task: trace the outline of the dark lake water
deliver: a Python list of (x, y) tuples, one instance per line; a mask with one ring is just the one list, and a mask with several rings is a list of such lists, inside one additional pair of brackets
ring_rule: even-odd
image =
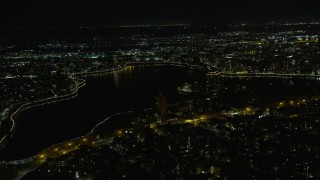
[(17, 129), (16, 133), (5, 149), (0, 152), (0, 160), (22, 159), (33, 155), (43, 149), (60, 142), (87, 134), (97, 124), (110, 115), (119, 112), (123, 112), (131, 110), (137, 110), (153, 106), (154, 98), (158, 93), (162, 93), (167, 97), (168, 103), (176, 103), (181, 101), (185, 98), (177, 92), (177, 86), (186, 82), (198, 81), (203, 75), (198, 72), (193, 72), (186, 68), (170, 67), (133, 67), (118, 71), (97, 76), (86, 77), (87, 81), (87, 85), (80, 90), (78, 96), (71, 100), (29, 109), (22, 113), (17, 120)]

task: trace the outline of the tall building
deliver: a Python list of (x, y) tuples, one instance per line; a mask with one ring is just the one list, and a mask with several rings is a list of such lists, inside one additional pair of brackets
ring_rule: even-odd
[(167, 109), (167, 101), (166, 97), (162, 94), (160, 93), (159, 95), (155, 97), (155, 103), (154, 105), (156, 113), (160, 115), (161, 121), (164, 122), (166, 121)]
[(220, 87), (220, 81), (219, 83), (220, 73), (218, 72), (208, 72), (206, 75), (206, 91), (208, 96), (211, 97), (216, 97), (218, 94)]

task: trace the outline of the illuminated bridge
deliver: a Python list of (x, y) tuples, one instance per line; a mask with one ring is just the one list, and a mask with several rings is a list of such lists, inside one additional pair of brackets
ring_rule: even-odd
[(221, 77), (238, 78), (285, 78), (289, 79), (295, 77), (300, 78), (315, 79), (320, 80), (320, 75), (316, 75), (300, 74), (291, 74), (273, 73), (231, 73), (223, 72), (219, 74)]

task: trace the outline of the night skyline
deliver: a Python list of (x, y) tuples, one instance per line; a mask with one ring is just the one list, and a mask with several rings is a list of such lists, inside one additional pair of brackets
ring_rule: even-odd
[(13, 0), (9, 4), (0, 1), (0, 180), (59, 179), (215, 179), (320, 179), (320, 45), (319, 41), (320, 15), (317, 0), (307, 0), (299, 2), (269, 1), (226, 1), (180, 0), (172, 1), (122, 0), (100, 1), (52, 0)]
[(174, 1), (155, 1), (149, 2), (144, 0), (132, 1), (127, 0), (102, 2), (96, 0), (90, 1), (80, 2), (72, 0), (67, 2), (61, 0), (55, 1), (45, 1), (33, 0), (26, 2), (22, 2), (15, 0), (7, 4), (2, 2), (0, 14), (3, 27), (17, 28), (22, 27), (52, 27), (97, 26), (130, 24), (146, 24), (169, 23), (187, 23), (210, 22), (210, 23), (233, 22), (245, 23), (271, 21), (317, 19), (320, 17), (320, 13), (318, 10), (316, 0), (308, 0), (301, 2), (278, 2), (274, 0), (261, 2), (249, 0), (243, 1), (222, 1), (218, 2), (198, 1), (184, 1), (180, 0)]

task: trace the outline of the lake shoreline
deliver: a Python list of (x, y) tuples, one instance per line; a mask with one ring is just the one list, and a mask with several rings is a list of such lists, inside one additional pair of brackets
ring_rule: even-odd
[[(12, 125), (10, 130), (6, 134), (0, 141), (0, 147), (1, 145), (0, 151), (1, 151), (6, 148), (7, 143), (11, 140), (15, 133), (16, 121), (19, 115), (24, 112), (24, 111), (34, 107), (37, 107), (49, 104), (56, 103), (63, 101), (67, 101), (74, 98), (78, 96), (78, 91), (83, 87), (86, 85), (86, 80), (78, 77), (96, 75), (106, 73), (119, 71), (131, 66), (144, 66), (151, 67), (168, 66), (186, 68), (192, 70), (196, 69), (200, 71), (201, 67), (197, 65), (191, 65), (186, 63), (164, 62), (134, 62), (132, 63), (128, 63), (123, 66), (115, 68), (98, 71), (81, 73), (74, 73), (68, 76), (72, 79), (77, 83), (76, 81), (81, 81), (77, 84), (76, 85), (76, 89), (70, 93), (65, 95), (55, 97), (51, 97), (39, 100), (26, 103), (18, 107), (18, 109), (13, 112), (8, 120), (12, 122)], [(96, 126), (103, 122), (104, 120), (103, 121), (98, 123)]]

